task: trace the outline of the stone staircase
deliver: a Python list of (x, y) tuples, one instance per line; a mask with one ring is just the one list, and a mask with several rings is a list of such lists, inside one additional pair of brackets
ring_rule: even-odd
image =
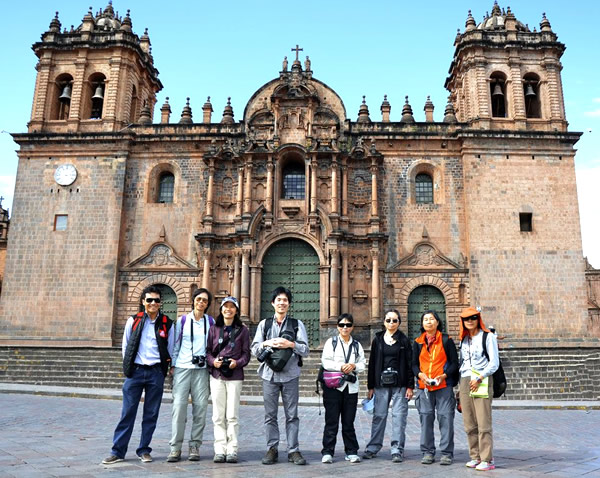
[[(508, 381), (508, 390), (505, 398), (516, 400), (600, 400), (600, 348), (571, 348), (535, 349), (502, 349), (501, 356)], [(0, 348), (0, 382), (94, 388), (121, 388), (123, 380), (120, 348), (50, 348), (5, 346)], [(304, 362), (303, 372), (301, 376), (300, 393), (302, 397), (315, 397), (315, 381), (320, 360), (320, 351), (316, 350)], [(261, 382), (256, 373), (259, 363), (253, 358), (247, 368), (243, 394), (249, 396), (262, 396)], [(366, 380), (363, 377), (360, 397), (366, 394)]]

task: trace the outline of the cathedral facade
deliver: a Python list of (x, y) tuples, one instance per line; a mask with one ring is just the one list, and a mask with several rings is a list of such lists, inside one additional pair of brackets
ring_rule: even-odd
[(286, 285), (294, 292), (293, 315), (305, 322), (313, 347), (330, 334), (340, 313), (353, 313), (361, 339), (378, 330), (386, 309), (399, 309), (406, 333), (417, 335), (423, 310), (438, 310), (450, 334), (457, 336), (460, 310), (470, 304), (480, 306), (487, 323), (493, 324), (513, 347), (579, 346), (590, 328), (575, 179), (574, 146), (581, 134), (568, 131), (561, 82), (561, 57), (564, 50), (545, 15), (534, 31), (498, 6), (478, 25), (469, 12), (464, 31), (458, 33), (446, 85), (449, 96), (442, 121), (434, 121), (432, 103), (424, 103), (425, 121), (417, 121), (407, 96), (399, 121), (392, 121), (390, 104), (384, 97), (377, 121), (364, 100), (354, 121), (336, 91), (315, 76), (309, 59), (300, 59), (298, 46), (273, 79), (256, 89), (238, 122), (229, 103), (220, 118), (214, 118), (210, 97), (202, 107), (202, 121), (196, 120), (188, 101), (179, 118), (173, 118), (168, 100), (158, 108), (155, 95), (163, 88), (154, 64), (148, 34), (135, 35), (129, 15), (118, 17), (110, 3), (103, 11), (86, 13), (79, 27), (64, 31), (57, 16), (33, 48), (39, 60), (31, 118), (27, 132), (12, 135), (19, 146), (19, 164), (0, 306), (0, 344), (53, 346), (112, 346), (119, 343), (126, 318), (138, 309), (142, 288), (155, 283), (163, 289), (163, 309), (173, 317), (190, 309), (190, 297), (197, 287), (208, 287), (217, 300), (231, 294), (240, 299), (242, 320), (251, 325), (273, 312), (268, 301), (274, 286)]

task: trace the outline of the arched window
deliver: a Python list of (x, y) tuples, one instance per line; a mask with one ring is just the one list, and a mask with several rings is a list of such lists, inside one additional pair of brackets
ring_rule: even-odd
[(174, 195), (174, 183), (175, 179), (173, 174), (169, 172), (165, 172), (160, 175), (159, 181), (159, 186), (158, 203), (172, 203)]
[(539, 87), (540, 83), (539, 78), (536, 74), (531, 73), (524, 75), (523, 82), (523, 86), (525, 101), (526, 118), (541, 118), (541, 112), (540, 89)]
[(490, 81), (490, 88), (492, 111), (492, 117), (506, 117), (507, 108), (506, 95), (506, 78), (504, 74), (499, 72), (491, 74)]
[(138, 100), (137, 91), (135, 86), (133, 86), (132, 89), (131, 107), (130, 108), (129, 123), (135, 123), (137, 118)]
[(72, 76), (68, 74), (61, 74), (56, 79), (56, 88), (55, 92), (56, 94), (54, 103), (52, 106), (50, 118), (54, 120), (67, 120), (69, 116), (71, 99), (73, 80)]
[(423, 204), (429, 204), (433, 203), (433, 182), (432, 178), (429, 174), (423, 173), (418, 173), (415, 178), (415, 195), (416, 203)]
[(283, 178), (282, 199), (305, 199), (305, 171), (303, 166), (298, 163), (288, 163), (283, 170)]

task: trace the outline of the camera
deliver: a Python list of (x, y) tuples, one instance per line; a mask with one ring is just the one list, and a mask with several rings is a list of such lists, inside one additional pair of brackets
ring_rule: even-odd
[(206, 363), (206, 359), (205, 356), (199, 355), (201, 356), (195, 355), (193, 355), (192, 358), (192, 364), (197, 365), (200, 367), (205, 367)]
[(257, 360), (262, 363), (270, 357), (270, 355), (275, 351), (270, 347), (266, 347), (261, 350), (260, 350), (256, 356)]
[(344, 378), (346, 382), (353, 383), (354, 383), (357, 381), (357, 377), (355, 373), (351, 373), (349, 374), (345, 374)]
[(439, 384), (438, 380), (434, 379), (428, 379), (427, 381), (426, 379), (426, 384), (430, 386), (435, 386), (439, 385)]
[(222, 363), (221, 367), (224, 368), (229, 368), (231, 363), (231, 358), (222, 358)]

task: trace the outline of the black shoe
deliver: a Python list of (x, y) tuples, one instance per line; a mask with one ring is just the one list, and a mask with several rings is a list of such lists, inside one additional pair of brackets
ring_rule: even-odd
[(278, 451), (276, 447), (271, 447), (267, 452), (263, 459), (262, 460), (262, 464), (267, 465), (269, 465), (274, 464), (278, 462)]
[(297, 465), (305, 465), (306, 461), (299, 451), (296, 451), (289, 454), (288, 455), (288, 462), (291, 462)]
[(375, 458), (376, 455), (377, 454), (370, 451), (366, 450), (363, 455), (363, 459), (371, 459)]

